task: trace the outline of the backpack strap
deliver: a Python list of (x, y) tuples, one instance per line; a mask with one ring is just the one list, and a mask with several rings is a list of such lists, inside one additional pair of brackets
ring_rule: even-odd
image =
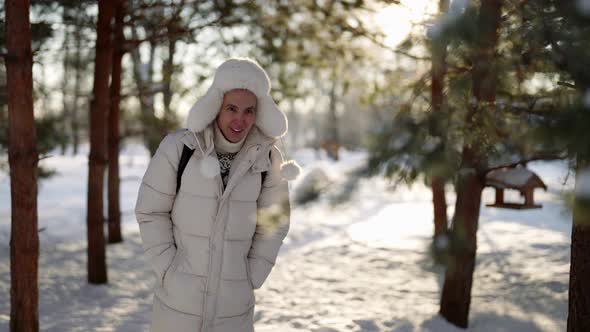
[(261, 184), (265, 184), (264, 183), (267, 173), (267, 171), (263, 171), (262, 173), (261, 171)]
[(181, 185), (181, 181), (182, 175), (187, 164), (191, 157), (194, 152), (194, 149), (190, 149), (188, 146), (184, 145), (183, 148), (182, 154), (178, 165), (177, 180), (176, 192), (177, 194), (179, 190)]
[[(190, 149), (188, 146), (184, 145), (183, 148), (182, 154), (178, 165), (177, 180), (176, 193), (179, 191), (181, 184), (182, 175), (193, 153), (194, 153), (194, 149)], [(261, 171), (261, 185), (262, 183), (263, 185), (267, 175), (267, 171), (263, 171), (262, 173)], [(269, 150), (269, 160), (270, 158), (270, 154), (271, 152)]]

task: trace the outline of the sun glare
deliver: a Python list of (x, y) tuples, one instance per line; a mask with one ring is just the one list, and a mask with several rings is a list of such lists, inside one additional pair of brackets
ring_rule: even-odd
[(436, 9), (437, 1), (429, 0), (402, 0), (400, 4), (390, 5), (380, 10), (375, 17), (377, 23), (385, 34), (385, 44), (390, 47), (395, 47), (406, 38), (412, 29), (412, 25), (420, 22), (426, 19), (426, 15), (433, 13)]

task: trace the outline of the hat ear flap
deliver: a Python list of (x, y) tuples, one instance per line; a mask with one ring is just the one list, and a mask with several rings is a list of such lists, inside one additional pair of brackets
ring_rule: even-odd
[(257, 108), (256, 125), (264, 134), (270, 137), (277, 138), (283, 136), (287, 131), (287, 119), (284, 113), (280, 111), (275, 103), (268, 94), (257, 99)]
[(223, 102), (223, 92), (217, 88), (210, 87), (207, 91), (191, 108), (187, 119), (187, 128), (195, 132), (199, 132), (206, 128), (216, 117), (219, 112)]

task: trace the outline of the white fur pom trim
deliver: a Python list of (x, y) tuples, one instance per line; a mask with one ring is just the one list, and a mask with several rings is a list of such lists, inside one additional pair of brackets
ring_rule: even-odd
[(285, 180), (290, 181), (294, 180), (298, 177), (301, 172), (301, 168), (297, 163), (295, 160), (289, 160), (289, 161), (282, 163), (280, 167), (280, 171), (281, 175)]
[(200, 169), (201, 173), (204, 177), (209, 178), (209, 179), (214, 177), (218, 174), (220, 173), (220, 167), (218, 159), (211, 156), (205, 156), (201, 161)]

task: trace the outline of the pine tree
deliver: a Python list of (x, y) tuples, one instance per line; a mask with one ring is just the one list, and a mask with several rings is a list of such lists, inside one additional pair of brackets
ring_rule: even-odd
[[(446, 67), (446, 52), (447, 42), (443, 39), (434, 38), (431, 47), (432, 59), (431, 78), (431, 107), (433, 112), (438, 112), (443, 107), (444, 99), (444, 86)], [(432, 194), (434, 218), (434, 237), (437, 238), (447, 232), (448, 225), (447, 216), (447, 205), (445, 195), (445, 179), (438, 175), (433, 173), (430, 180)], [(439, 0), (439, 14), (441, 19), (448, 10), (449, 0)], [(433, 137), (441, 137), (440, 133), (433, 133)]]
[[(62, 115), (56, 114), (46, 113), (42, 113), (35, 118), (37, 152), (41, 158), (46, 157), (50, 151), (57, 147), (67, 144), (67, 137), (61, 128)], [(45, 13), (52, 4), (52, 2), (30, 2), (30, 8), (38, 13), (37, 21), (31, 24), (31, 47), (33, 54), (36, 54), (36, 61), (40, 62), (43, 55), (42, 49), (53, 37), (55, 31), (52, 29), (51, 20)], [(8, 114), (6, 113), (7, 97), (6, 73), (3, 65), (0, 69), (0, 78), (2, 82), (0, 89), (0, 169), (5, 169), (7, 165), (4, 162), (8, 146)], [(5, 47), (6, 43), (5, 22), (3, 18), (5, 13), (4, 2), (0, 7), (0, 46)], [(38, 170), (37, 173), (38, 179), (43, 179), (49, 177), (54, 174), (54, 171), (48, 168), (37, 165)], [(46, 94), (47, 87), (41, 82), (34, 85), (33, 96), (42, 96)]]
[(111, 38), (112, 32), (111, 23), (117, 1), (99, 1), (94, 82), (90, 113), (90, 145), (87, 208), (88, 272), (88, 282), (98, 284), (107, 283), (106, 253), (104, 232), (103, 195), (104, 171), (106, 164), (107, 153), (106, 144), (106, 125), (109, 108), (109, 79), (111, 71), (112, 57), (112, 45)]
[(29, 1), (5, 1), (6, 21), (5, 29), (6, 35), (6, 53), (5, 57), (7, 78), (9, 123), (9, 156), (11, 187), (11, 229), (10, 250), (11, 298), (10, 332), (33, 332), (39, 330), (38, 313), (38, 268), (39, 242), (37, 224), (37, 172), (38, 154), (36, 148), (36, 134), (33, 110), (32, 51), (31, 49), (32, 39), (31, 27), (29, 21)]
[(535, 38), (527, 44), (529, 56), (545, 59), (554, 66), (548, 68), (561, 75), (560, 88), (568, 98), (553, 98), (551, 106), (554, 111), (547, 121), (541, 126), (539, 140), (544, 144), (560, 148), (567, 152), (568, 158), (574, 161), (576, 176), (572, 217), (571, 254), (567, 332), (590, 331), (590, 198), (588, 194), (590, 167), (590, 134), (587, 129), (590, 118), (590, 74), (588, 60), (590, 56), (590, 10), (580, 2), (568, 0), (569, 1), (543, 1), (538, 4), (529, 4), (525, 7), (529, 12), (528, 21), (540, 20), (539, 25), (543, 38)]
[[(467, 328), (477, 244), (477, 232), (482, 190), (485, 184), (485, 176), (486, 156), (482, 154), (483, 150), (478, 146), (479, 142), (473, 141), (462, 146), (461, 167), (459, 171), (457, 183), (457, 196), (452, 228), (453, 238), (458, 239), (462, 245), (460, 249), (451, 253), (451, 262), (447, 267), (441, 298), (440, 314), (452, 323), (460, 327)], [(494, 103), (496, 96), (495, 74), (493, 68), (495, 48), (497, 44), (501, 13), (501, 0), (482, 2), (478, 17), (480, 42), (475, 51), (472, 71), (473, 81), (473, 93), (476, 103), (471, 109), (467, 111), (465, 121), (468, 127), (476, 128), (481, 126), (478, 122), (477, 113), (486, 110), (479, 108), (484, 103)]]
[[(551, 42), (549, 36), (560, 33), (580, 31), (580, 21), (562, 30), (558, 26), (570, 21), (554, 1), (539, 1), (522, 4), (487, 1), (457, 9), (435, 27), (442, 38), (448, 40), (448, 85), (445, 107), (435, 112), (424, 112), (426, 108), (419, 103), (407, 104), (395, 117), (395, 122), (379, 135), (372, 150), (371, 165), (377, 169), (384, 169), (387, 174), (411, 181), (434, 170), (443, 174), (454, 173), (457, 196), (452, 228), (447, 246), (439, 256), (447, 266), (441, 301), (440, 314), (454, 324), (467, 328), (476, 249), (479, 211), (486, 174), (495, 169), (515, 166), (534, 160), (566, 159), (572, 148), (590, 140), (571, 134), (571, 123), (580, 123), (580, 112), (575, 122), (562, 110), (570, 108), (566, 102), (573, 96), (564, 86), (582, 86), (578, 83), (563, 82), (551, 91), (541, 91), (531, 94), (521, 88), (533, 75), (559, 73), (562, 77), (575, 76), (584, 71), (584, 62), (567, 62), (581, 67), (567, 73), (566, 68), (559, 68), (559, 59), (568, 59), (556, 50), (570, 44), (563, 40)], [(566, 128), (559, 122), (570, 123), (569, 136), (559, 140), (558, 128)], [(413, 87), (413, 96), (421, 96), (427, 85), (417, 82)], [(569, 34), (571, 44), (578, 45), (581, 35), (577, 34), (575, 38)], [(586, 58), (580, 51), (574, 58), (581, 59)], [(417, 39), (417, 44), (424, 43), (424, 39)], [(443, 133), (439, 138), (433, 133)]]
[(108, 117), (108, 243), (115, 243), (122, 242), (121, 223), (119, 197), (120, 184), (119, 177), (119, 150), (120, 136), (119, 129), (121, 90), (122, 62), (124, 51), (123, 19), (125, 15), (125, 3), (121, 1), (116, 5), (115, 12), (113, 49), (112, 56), (112, 66), (110, 92), (110, 107)]

